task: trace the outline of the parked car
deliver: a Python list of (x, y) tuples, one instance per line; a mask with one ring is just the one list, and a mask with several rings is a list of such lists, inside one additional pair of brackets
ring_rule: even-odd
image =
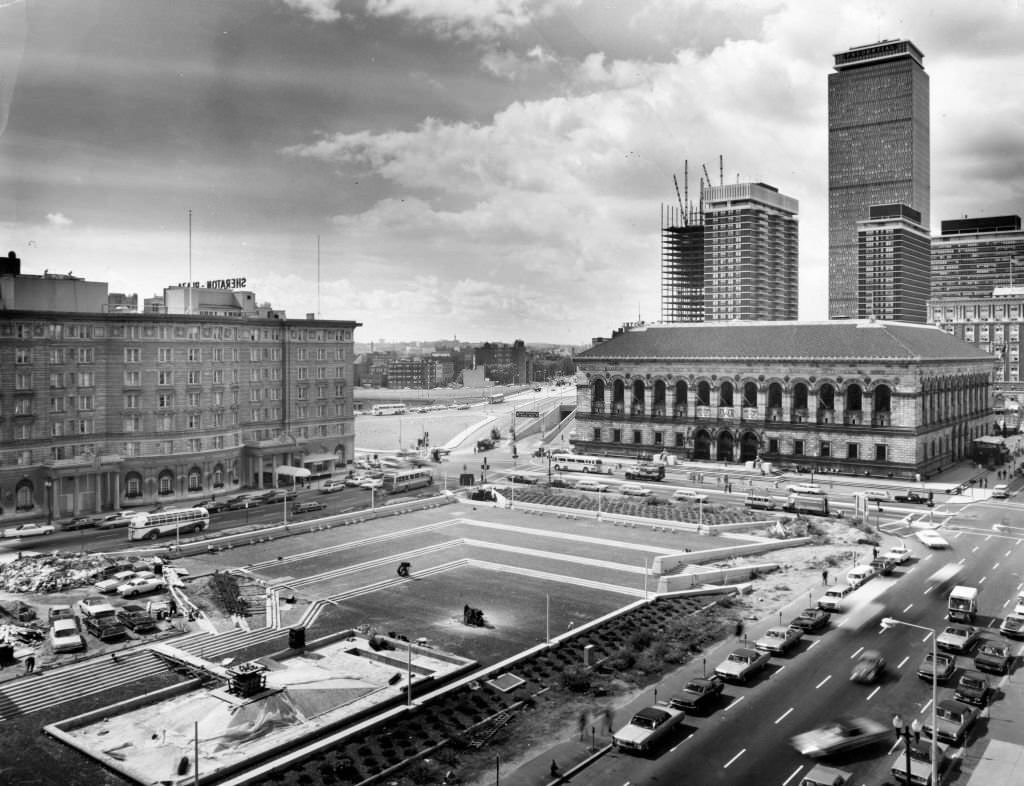
[(134, 570), (122, 570), (108, 577), (94, 583), (93, 588), (102, 593), (106, 594), (115, 593), (120, 586), (137, 575)]
[(120, 596), (126, 598), (133, 597), (162, 589), (164, 586), (163, 580), (155, 576), (148, 577), (144, 576), (137, 576), (130, 579), (118, 587), (117, 591)]
[(934, 671), (936, 681), (943, 682), (949, 678), (954, 673), (956, 666), (955, 656), (942, 653), (938, 653), (933, 661), (932, 653), (927, 653), (923, 659), (918, 669), (917, 673), (919, 677), (930, 682), (933, 678)]
[(878, 556), (869, 563), (876, 575), (887, 576), (892, 574), (895, 566), (895, 562), (883, 556)]
[(844, 717), (807, 732), (796, 735), (791, 740), (793, 747), (803, 755), (814, 758), (818, 758), (889, 740), (892, 734), (891, 727), (872, 719), (861, 717)]
[(77, 531), (96, 527), (99, 519), (97, 516), (85, 516), (75, 518), (61, 526), (64, 531)]
[(307, 501), (295, 502), (292, 506), (291, 510), (293, 514), (299, 514), (321, 510), (327, 507), (324, 502), (317, 500)]
[[(943, 699), (938, 702), (935, 711), (935, 719), (936, 723), (935, 738), (939, 741), (958, 746), (964, 742), (968, 733), (978, 718), (979, 712), (978, 708), (954, 699)], [(932, 738), (933, 732), (930, 715), (926, 715), (926, 719), (922, 725), (922, 736)]]
[(156, 619), (143, 605), (135, 603), (123, 604), (117, 611), (117, 619), (127, 628), (136, 633), (145, 633), (155, 631), (158, 627)]
[(366, 489), (381, 489), (383, 486), (383, 478), (367, 478), (360, 483), (359, 487)]
[(879, 490), (870, 490), (865, 493), (866, 500), (870, 502), (886, 502), (891, 501), (891, 497), (889, 491)]
[(519, 474), (513, 474), (508, 478), (511, 483), (526, 484), (531, 485), (537, 483), (537, 479), (530, 476)]
[(796, 627), (806, 632), (809, 632), (821, 629), (828, 625), (831, 615), (828, 611), (817, 608), (806, 608), (789, 623), (790, 627)]
[(959, 701), (983, 707), (989, 703), (993, 690), (988, 678), (984, 674), (974, 671), (967, 671), (960, 676), (955, 691), (954, 698)]
[[(919, 742), (911, 742), (909, 746), (910, 778), (912, 783), (939, 786), (932, 783), (931, 771), (932, 767), (931, 750), (932, 745), (931, 741), (923, 739)], [(947, 783), (954, 764), (957, 760), (950, 755), (946, 746), (936, 742), (936, 761), (935, 765), (939, 784)], [(890, 766), (890, 772), (898, 783), (908, 783), (907, 764), (908, 755), (905, 747), (901, 745)]]
[(847, 584), (837, 584), (827, 589), (824, 595), (817, 600), (818, 608), (828, 611), (842, 612), (847, 597), (854, 589)]
[(1008, 484), (997, 484), (992, 488), (991, 497), (994, 499), (1009, 499), (1010, 493)]
[(76, 651), (85, 647), (85, 643), (80, 633), (77, 620), (66, 619), (57, 619), (52, 622), (49, 635), (52, 651), (55, 653)]
[(707, 503), (709, 498), (707, 494), (693, 489), (681, 488), (677, 488), (670, 497), (675, 501), (683, 501), (690, 502)]
[(875, 572), (874, 568), (869, 565), (857, 565), (849, 571), (846, 576), (847, 583), (854, 589), (860, 587), (874, 576)]
[(823, 494), (821, 487), (816, 484), (804, 483), (790, 484), (787, 489), (790, 493), (797, 494), (814, 494), (818, 495)]
[(794, 627), (775, 626), (768, 629), (765, 634), (756, 640), (754, 644), (756, 649), (779, 655), (784, 654), (799, 643), (804, 633), (800, 628)]
[(721, 663), (715, 669), (715, 674), (724, 680), (743, 683), (747, 682), (753, 676), (765, 668), (770, 660), (770, 653), (748, 648), (740, 648), (735, 650)]
[(593, 492), (598, 492), (598, 493), (607, 491), (609, 485), (590, 479), (584, 479), (576, 482), (574, 487), (578, 490)]
[(978, 629), (972, 626), (962, 625), (949, 625), (941, 632), (936, 640), (938, 648), (948, 651), (962, 654), (967, 652), (977, 641), (980, 635)]
[(194, 504), (192, 507), (197, 508), (204, 507), (211, 515), (227, 509), (228, 507), (226, 500), (219, 500), (212, 498), (210, 498)]
[(853, 668), (850, 679), (855, 682), (869, 684), (876, 682), (884, 672), (885, 666), (885, 659), (878, 650), (864, 650), (859, 657)]
[(3, 538), (17, 538), (32, 537), (52, 534), (55, 530), (54, 526), (49, 524), (38, 522), (31, 522), (3, 529)]
[(852, 782), (853, 775), (849, 772), (820, 764), (813, 767), (801, 780), (798, 786), (846, 786)]
[(113, 513), (105, 516), (98, 521), (96, 527), (103, 530), (127, 527), (131, 524), (132, 516), (121, 513)]
[(638, 484), (628, 484), (619, 485), (618, 490), (620, 494), (632, 496), (649, 496), (652, 492), (648, 489)]
[(627, 724), (614, 734), (613, 742), (619, 749), (643, 754), (652, 751), (657, 745), (671, 734), (673, 729), (679, 725), (685, 716), (684, 711), (666, 704), (661, 704), (645, 708), (636, 713)]
[(712, 705), (718, 702), (724, 689), (724, 681), (717, 674), (712, 676), (692, 679), (685, 684), (681, 692), (672, 698), (670, 703), (674, 707), (690, 712), (704, 712)]
[(889, 560), (897, 564), (903, 564), (909, 560), (912, 556), (912, 552), (903, 545), (891, 547), (888, 551), (881, 555), (882, 558)]
[(1000, 674), (1009, 674), (1014, 658), (1006, 644), (1000, 641), (988, 639), (981, 641), (973, 660), (975, 669)]

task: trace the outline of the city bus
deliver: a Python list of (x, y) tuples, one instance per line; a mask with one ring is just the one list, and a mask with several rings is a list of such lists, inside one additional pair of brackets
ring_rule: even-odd
[(390, 493), (398, 493), (431, 485), (434, 481), (433, 474), (429, 468), (417, 468), (385, 473), (383, 480), (383, 489)]
[(492, 404), (503, 403), (505, 399), (504, 394), (498, 393), (500, 394), (487, 395), (487, 403)]
[(577, 471), (587, 473), (612, 474), (614, 463), (600, 456), (590, 456), (566, 453), (555, 453), (550, 456), (553, 469), (563, 471)]
[(389, 403), (385, 404), (377, 404), (372, 407), (372, 414), (376, 416), (391, 415), (401, 415), (406, 413), (406, 405), (403, 403)]
[(210, 515), (205, 507), (182, 509), (171, 509), (150, 513), (140, 513), (133, 516), (129, 528), (129, 540), (155, 539), (159, 537), (179, 533), (199, 532), (208, 529), (210, 522)]

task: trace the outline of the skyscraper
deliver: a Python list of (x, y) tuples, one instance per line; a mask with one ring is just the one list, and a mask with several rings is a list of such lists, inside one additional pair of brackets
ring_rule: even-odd
[(796, 320), (798, 315), (798, 201), (763, 183), (737, 183), (706, 188), (704, 192), (704, 321), (739, 320)]
[(997, 216), (946, 220), (941, 222), (941, 235), (931, 239), (931, 266), (932, 270), (931, 295), (933, 299), (964, 297), (989, 297), (996, 287), (1019, 286), (1024, 284), (1024, 233), (1021, 228), (1021, 218), (1016, 215)]
[(909, 40), (891, 40), (853, 48), (835, 55), (835, 71), (828, 78), (829, 135), (829, 318), (855, 318), (858, 308), (857, 275), (857, 222), (869, 219), (872, 205), (903, 204), (920, 212), (922, 226), (929, 227), (930, 169), (929, 79), (923, 68), (923, 54)]
[(691, 222), (679, 211), (662, 209), (661, 248), (661, 321), (666, 322), (702, 322), (704, 318), (704, 223)]
[(903, 204), (871, 206), (868, 219), (857, 222), (858, 246), (858, 317), (921, 323), (926, 323), (930, 281), (930, 237), (928, 231), (921, 225), (919, 212)]

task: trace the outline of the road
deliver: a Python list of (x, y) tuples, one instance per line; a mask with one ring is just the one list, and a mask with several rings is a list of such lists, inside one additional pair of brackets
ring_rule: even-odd
[[(777, 784), (791, 786), (814, 764), (791, 749), (789, 738), (842, 715), (863, 715), (888, 724), (895, 713), (924, 720), (931, 710), (931, 685), (915, 674), (922, 657), (931, 652), (931, 634), (901, 625), (882, 632), (879, 619), (889, 615), (909, 623), (942, 629), (946, 599), (926, 580), (941, 564), (963, 561), (959, 582), (982, 588), (979, 627), (997, 626), (1022, 583), (1022, 538), (992, 531), (1007, 509), (1003, 506), (987, 503), (969, 508), (972, 519), (964, 528), (947, 533), (953, 547), (950, 551), (929, 551), (909, 538), (916, 557), (888, 579), (874, 579), (855, 593), (861, 613), (834, 616), (830, 630), (805, 636), (798, 651), (789, 657), (774, 657), (767, 672), (748, 686), (728, 686), (721, 708), (707, 717), (687, 718), (683, 729), (660, 756), (649, 760), (620, 753), (608, 754), (587, 772), (589, 783), (601, 786), (680, 783), (680, 776), (698, 774), (701, 784)], [(854, 773), (854, 783), (884, 783), (895, 754), (895, 746), (880, 744), (828, 759), (828, 763)], [(888, 673), (878, 686), (864, 686), (848, 681), (854, 659), (866, 648), (881, 650), (888, 663)], [(957, 656), (958, 669), (946, 687), (939, 686), (939, 699), (950, 694), (962, 669), (972, 666), (970, 656)], [(734, 639), (708, 653), (706, 668), (710, 671), (738, 642)], [(746, 632), (751, 641), (778, 619), (770, 618)], [(803, 597), (783, 612), (784, 619), (793, 616), (803, 604)], [(983, 720), (972, 735), (972, 740), (988, 728)], [(1007, 723), (1010, 740), (1021, 733)], [(854, 616), (860, 617), (860, 628), (850, 622)], [(1014, 644), (1018, 659), (1024, 646)]]

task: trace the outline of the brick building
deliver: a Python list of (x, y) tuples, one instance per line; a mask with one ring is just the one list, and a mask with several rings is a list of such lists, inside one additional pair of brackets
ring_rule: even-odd
[(909, 478), (931, 474), (970, 455), (972, 440), (993, 431), (990, 397), (993, 357), (933, 327), (892, 322), (860, 321), (806, 323), (776, 322), (640, 326), (626, 329), (574, 357), (585, 381), (578, 386), (576, 451), (628, 456), (661, 451), (687, 459), (718, 461), (770, 461), (783, 467)]

